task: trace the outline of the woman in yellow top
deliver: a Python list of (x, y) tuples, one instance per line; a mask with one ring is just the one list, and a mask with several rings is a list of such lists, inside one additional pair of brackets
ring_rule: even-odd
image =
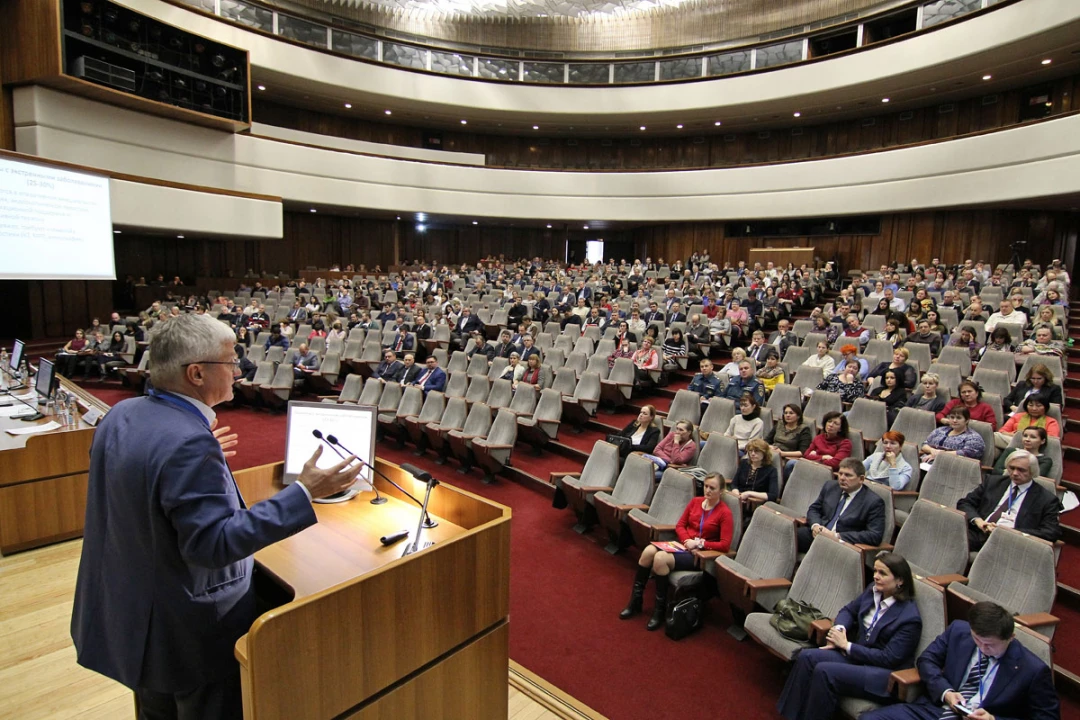
[(765, 366), (757, 371), (756, 377), (761, 382), (764, 387), (765, 395), (767, 398), (778, 384), (783, 384), (786, 382), (784, 370), (779, 361), (779, 354), (774, 350), (770, 350), (766, 356)]

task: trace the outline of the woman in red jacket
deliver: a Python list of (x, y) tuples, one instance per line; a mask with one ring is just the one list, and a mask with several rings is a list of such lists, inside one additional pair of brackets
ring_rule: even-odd
[[(823, 416), (822, 421), (823, 432), (815, 436), (811, 442), (810, 446), (804, 454), (803, 458), (825, 465), (834, 470), (838, 469), (840, 462), (851, 455), (852, 449), (851, 442), (848, 438), (849, 428), (847, 418), (841, 412), (833, 411)], [(789, 464), (794, 467), (794, 460)]]
[(675, 570), (694, 570), (701, 551), (727, 552), (730, 548), (733, 529), (733, 519), (730, 511), (721, 499), (721, 490), (726, 480), (718, 473), (710, 473), (704, 480), (704, 498), (696, 497), (689, 502), (675, 528), (680, 550), (667, 552), (652, 544), (645, 548), (640, 557), (629, 604), (620, 614), (621, 619), (630, 619), (641, 612), (645, 586), (651, 573), (655, 576), (656, 590), (654, 611), (647, 625), (649, 631), (657, 630), (664, 625), (668, 591), (668, 575)]
[(941, 411), (935, 415), (939, 424), (945, 424), (945, 419), (953, 408), (959, 405), (967, 408), (970, 414), (970, 419), (989, 423), (993, 430), (997, 431), (997, 422), (995, 412), (990, 405), (982, 401), (982, 388), (972, 380), (963, 380), (958, 387), (959, 397), (949, 401)]

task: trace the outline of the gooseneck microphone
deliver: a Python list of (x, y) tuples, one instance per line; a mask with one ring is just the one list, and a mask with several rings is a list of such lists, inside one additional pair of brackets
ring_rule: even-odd
[[(332, 438), (333, 436), (324, 437), (323, 433), (318, 429), (313, 429), (311, 434), (326, 445), (343, 460), (348, 458), (340, 452), (333, 443), (329, 442), (328, 438)], [(385, 504), (388, 499), (381, 497), (377, 489), (372, 483), (372, 488), (377, 496), (369, 502), (370, 504), (377, 505)], [(330, 496), (331, 499), (344, 498), (351, 490), (347, 489)]]
[[(372, 464), (365, 461), (347, 448), (333, 435), (327, 435), (325, 440), (331, 444), (336, 445), (346, 452), (356, 457), (358, 462), (369, 468), (376, 474), (388, 482), (409, 498), (419, 506), (424, 509), (423, 518), (423, 527), (429, 529), (439, 526), (437, 522), (431, 519), (425, 508), (423, 503), (377, 468)], [(423, 472), (408, 464), (400, 466), (415, 476), (415, 472)], [(413, 468), (413, 470), (408, 470), (408, 468)]]

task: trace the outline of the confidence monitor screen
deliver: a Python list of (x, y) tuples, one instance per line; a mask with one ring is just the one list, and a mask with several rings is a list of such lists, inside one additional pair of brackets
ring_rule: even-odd
[(43, 164), (30, 163), (0, 157), (0, 258), (0, 279), (94, 279), (115, 280), (115, 273), (109, 178), (105, 176), (74, 172)]
[(50, 395), (53, 389), (54, 381), (54, 366), (52, 362), (40, 357), (37, 373), (35, 377), (35, 389), (39, 396), (46, 398)]
[(13, 373), (17, 371), (22, 360), (25, 346), (24, 342), (20, 340), (15, 340), (9, 360), (9, 370)]
[[(304, 464), (321, 444), (324, 450), (318, 461), (318, 468), (328, 468), (340, 463), (342, 459), (337, 452), (346, 457), (353, 453), (368, 464), (374, 464), (377, 420), (377, 407), (367, 406), (293, 401), (289, 403), (288, 410), (284, 475), (284, 483), (289, 484), (296, 481), (303, 469)], [(319, 430), (324, 438), (334, 437), (342, 446), (335, 445), (336, 453), (328, 443), (315, 438), (314, 430)], [(361, 472), (360, 477), (369, 485), (373, 479), (370, 468), (366, 467)]]

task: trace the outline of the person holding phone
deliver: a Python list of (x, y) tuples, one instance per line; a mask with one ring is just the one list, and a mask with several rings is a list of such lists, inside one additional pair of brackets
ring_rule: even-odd
[(915, 662), (927, 691), (914, 702), (894, 705), (863, 714), (860, 720), (938, 720), (949, 716), (950, 710), (958, 718), (977, 720), (992, 720), (997, 717), (1030, 720), (1057, 720), (1061, 717), (1059, 700), (1053, 685), (1051, 668), (1014, 638), (1014, 619), (1008, 610), (992, 602), (977, 602), (969, 611), (967, 621), (955, 620), (926, 649)]

